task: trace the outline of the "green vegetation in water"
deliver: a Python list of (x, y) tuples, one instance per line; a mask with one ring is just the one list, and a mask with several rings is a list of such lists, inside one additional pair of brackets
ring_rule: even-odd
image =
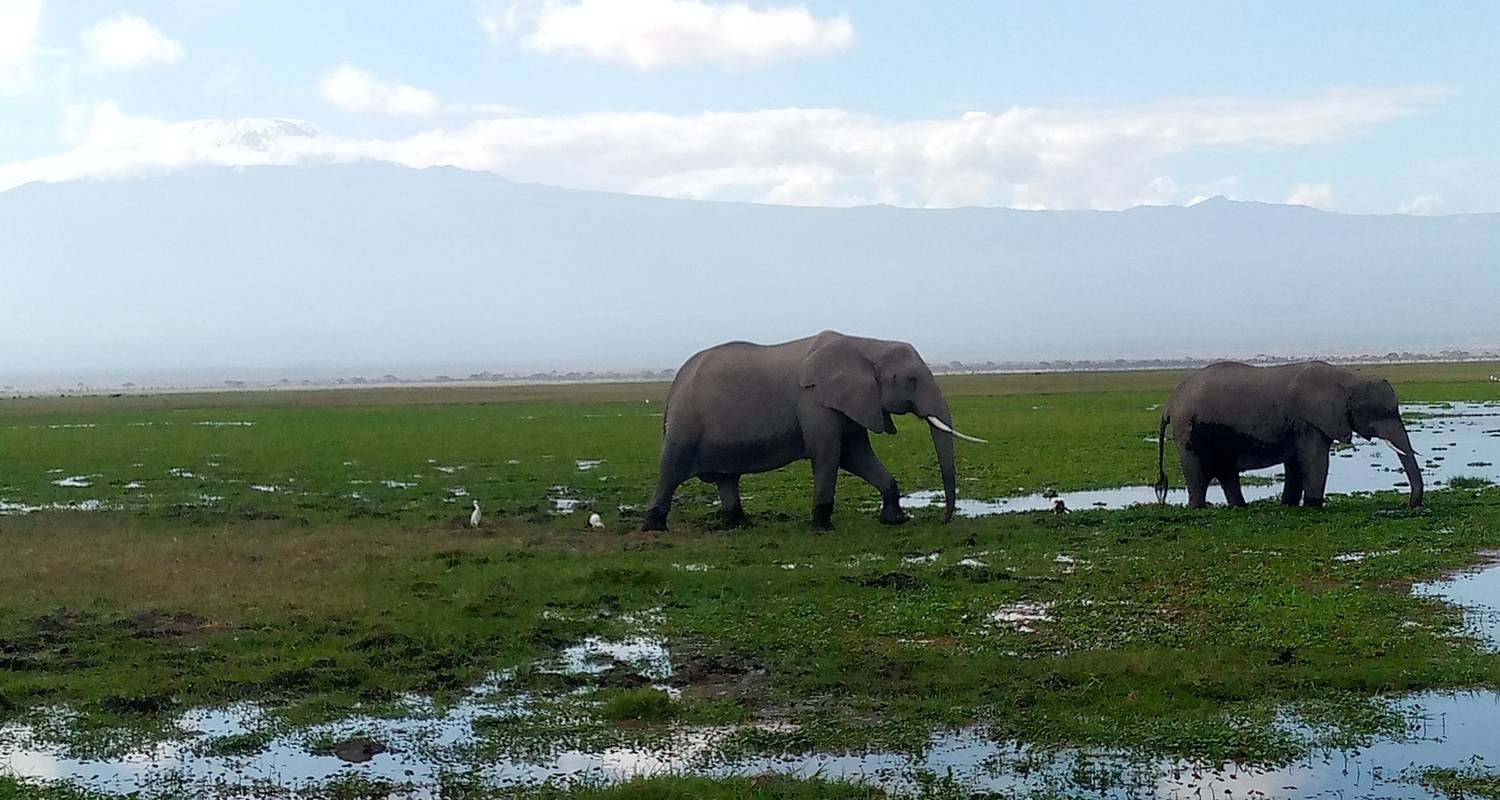
[(1486, 798), (1500, 798), (1500, 772), (1480, 766), (1473, 766), (1462, 768), (1435, 768), (1424, 770), (1417, 779), (1422, 786), (1436, 791), (1453, 800), (1460, 800)]
[(1479, 490), (1493, 485), (1495, 483), (1488, 478), (1468, 476), (1456, 476), (1449, 481), (1449, 488), (1459, 490)]
[[(531, 788), (489, 788), (463, 776), (445, 780), (440, 796), (472, 800), (964, 800), (972, 795), (950, 782), (936, 778), (924, 780), (911, 791), (897, 793), (858, 783), (773, 776), (717, 779), (671, 776), (635, 779), (614, 785), (546, 786)], [(0, 777), (0, 800), (196, 800), (199, 796), (191, 790), (168, 787), (123, 797), (79, 789), (58, 784), (48, 785)], [(300, 787), (294, 796), (299, 800), (398, 800), (419, 795), (400, 782), (351, 776), (315, 786)], [(266, 800), (291, 800), (292, 794), (267, 785), (238, 796)], [(1063, 795), (1040, 793), (1026, 796), (1034, 800), (1059, 800)]]
[(631, 690), (621, 690), (604, 702), (602, 713), (605, 718), (617, 722), (635, 722), (660, 723), (672, 719), (677, 713), (676, 704), (667, 693), (659, 689), (644, 688)]

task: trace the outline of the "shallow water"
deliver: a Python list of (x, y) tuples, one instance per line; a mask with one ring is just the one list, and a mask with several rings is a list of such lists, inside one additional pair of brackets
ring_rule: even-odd
[(1483, 554), (1489, 560), (1481, 567), (1458, 574), (1447, 580), (1415, 585), (1412, 590), (1415, 594), (1437, 598), (1461, 607), (1465, 610), (1465, 621), (1468, 628), (1492, 649), (1500, 650), (1500, 552), (1491, 551)]
[[(465, 763), (461, 750), (474, 742), (476, 720), (530, 714), (532, 698), (509, 688), (506, 675), (498, 675), (444, 710), (424, 699), (409, 697), (410, 717), (399, 719), (360, 717), (275, 736), (257, 754), (239, 757), (203, 755), (203, 745), (215, 738), (268, 730), (263, 710), (248, 704), (190, 712), (177, 721), (184, 738), (140, 748), (116, 759), (87, 759), (46, 742), (34, 729), (18, 723), (0, 727), (0, 771), (37, 779), (62, 779), (122, 793), (181, 778), (196, 786), (266, 780), (283, 787), (300, 787), (351, 774), (409, 783), (421, 791), (431, 789), (445, 771), (472, 769), (494, 785), (612, 781), (657, 774), (758, 775), (767, 772), (868, 782), (899, 790), (914, 788), (925, 774), (948, 776), (973, 790), (1004, 793), (1063, 788), (1072, 797), (1123, 798), (1133, 797), (1424, 798), (1434, 796), (1410, 780), (1423, 768), (1500, 763), (1500, 740), (1492, 729), (1500, 709), (1500, 693), (1425, 693), (1396, 700), (1393, 706), (1407, 715), (1407, 732), (1354, 751), (1320, 751), (1284, 767), (1269, 768), (1134, 758), (1115, 752), (1041, 751), (1018, 742), (993, 741), (979, 727), (935, 734), (923, 752), (817, 753), (722, 761), (715, 753), (733, 731), (725, 728), (681, 729), (651, 740), (651, 745), (620, 745), (592, 751), (563, 750), (543, 755)], [(615, 641), (593, 638), (565, 651), (544, 669), (567, 673), (598, 673), (623, 663), (650, 680), (667, 680), (671, 674), (670, 654), (661, 640), (646, 635)], [(1500, 647), (1500, 565), (1413, 587), (1413, 592), (1469, 607), (1474, 631)], [(309, 741), (331, 742), (356, 736), (369, 736), (392, 748), (361, 764), (346, 764), (328, 752), (309, 752)], [(1046, 609), (1001, 608), (996, 624), (1027, 624), (1045, 617)], [(1082, 787), (1072, 782), (1086, 773), (1108, 778)]]
[[(1477, 477), (1500, 483), (1500, 403), (1453, 403), (1449, 404), (1403, 406), (1413, 446), (1421, 463), (1425, 486), (1430, 490), (1444, 487), (1455, 477)], [(973, 517), (1016, 512), (1051, 510), (1056, 499), (1062, 498), (1069, 510), (1114, 509), (1157, 502), (1153, 486), (1128, 486), (1096, 490), (1032, 494), (989, 500), (958, 498), (955, 511), (960, 516)], [(1406, 491), (1405, 477), (1396, 456), (1383, 442), (1356, 440), (1355, 445), (1334, 451), (1326, 490), (1328, 495), (1348, 495), (1362, 492)], [(1244, 485), (1242, 489), (1247, 501), (1280, 498), (1282, 490), (1281, 466), (1245, 472), (1245, 476), (1271, 480), (1271, 485)], [(941, 491), (927, 490), (909, 493), (902, 500), (907, 508), (937, 507), (944, 501)], [(1168, 503), (1186, 503), (1186, 487), (1174, 486), (1169, 489)], [(1142, 458), (1155, 460), (1155, 437), (1150, 437), (1150, 448), (1143, 449)], [(1209, 493), (1210, 502), (1222, 499), (1222, 491), (1213, 487)]]

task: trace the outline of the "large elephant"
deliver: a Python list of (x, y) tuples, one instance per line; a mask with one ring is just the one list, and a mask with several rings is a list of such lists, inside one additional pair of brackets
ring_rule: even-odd
[(822, 530), (831, 528), (837, 473), (840, 468), (868, 482), (882, 494), (880, 521), (896, 525), (910, 519), (901, 508), (898, 484), (873, 451), (868, 433), (895, 433), (893, 414), (916, 414), (929, 424), (943, 479), (946, 503), (944, 521), (951, 520), (956, 500), (954, 437), (950, 409), (930, 369), (909, 343), (856, 337), (826, 330), (815, 336), (775, 345), (729, 342), (693, 355), (678, 372), (667, 397), (659, 483), (644, 522), (645, 530), (665, 530), (673, 495), (680, 484), (692, 477), (718, 485), (721, 518), (736, 525), (744, 520), (739, 490), (740, 475), (774, 470), (800, 459), (811, 459), (814, 478), (813, 523)]
[(1190, 508), (1204, 507), (1209, 481), (1218, 480), (1229, 506), (1245, 506), (1239, 471), (1284, 464), (1283, 505), (1323, 506), (1333, 441), (1350, 442), (1353, 435), (1384, 440), (1398, 455), (1409, 482), (1409, 505), (1419, 507), (1423, 498), (1423, 482), (1411, 443), (1400, 414), (1396, 393), (1388, 381), (1318, 361), (1267, 367), (1256, 367), (1234, 362), (1213, 363), (1189, 376), (1174, 391), (1164, 409), (1160, 424), (1158, 498), (1165, 501), (1167, 482), (1163, 464), (1166, 430), (1170, 424), (1188, 486)]

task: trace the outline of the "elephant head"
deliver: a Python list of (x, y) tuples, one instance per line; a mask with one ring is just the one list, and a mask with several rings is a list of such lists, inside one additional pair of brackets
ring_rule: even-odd
[(896, 429), (891, 415), (913, 414), (923, 419), (929, 426), (944, 485), (945, 501), (944, 522), (950, 521), (956, 506), (955, 436), (977, 442), (985, 441), (958, 432), (952, 426), (952, 414), (934, 375), (915, 349), (908, 343), (847, 336), (830, 331), (820, 335), (801, 368), (800, 385), (809, 389), (820, 404), (841, 412), (852, 420), (873, 432), (894, 434)]
[(1377, 377), (1361, 375), (1343, 369), (1331, 368), (1337, 370), (1324, 385), (1321, 380), (1314, 390), (1297, 394), (1302, 418), (1334, 440), (1348, 442), (1355, 433), (1367, 439), (1381, 439), (1396, 452), (1409, 483), (1409, 505), (1416, 508), (1422, 504), (1424, 489), (1423, 480), (1408, 433), (1401, 417), (1396, 393), (1389, 382)]

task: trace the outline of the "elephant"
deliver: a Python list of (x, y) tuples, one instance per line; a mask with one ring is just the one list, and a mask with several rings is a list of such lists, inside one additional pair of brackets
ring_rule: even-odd
[(828, 329), (814, 336), (772, 345), (733, 341), (704, 350), (690, 357), (677, 373), (668, 394), (664, 417), (659, 481), (642, 529), (664, 531), (673, 496), (680, 484), (693, 477), (718, 486), (721, 519), (730, 526), (746, 522), (739, 491), (741, 475), (774, 470), (801, 459), (811, 459), (814, 479), (813, 525), (831, 530), (837, 475), (840, 468), (870, 483), (882, 496), (881, 523), (896, 525), (910, 518), (901, 508), (899, 485), (872, 449), (868, 433), (896, 433), (892, 415), (914, 414), (928, 422), (942, 477), (945, 495), (944, 523), (952, 519), (956, 498), (954, 437), (983, 441), (953, 430), (950, 408), (929, 367), (910, 343), (851, 336)]
[(1318, 361), (1263, 367), (1220, 361), (1196, 371), (1177, 386), (1164, 408), (1160, 423), (1157, 498), (1165, 503), (1168, 481), (1163, 467), (1166, 429), (1170, 425), (1187, 483), (1190, 508), (1204, 507), (1209, 481), (1217, 479), (1230, 507), (1245, 506), (1239, 472), (1284, 464), (1285, 480), (1281, 500), (1284, 505), (1324, 506), (1332, 442), (1350, 442), (1353, 435), (1382, 440), (1397, 453), (1409, 483), (1409, 506), (1420, 507), (1423, 497), (1423, 481), (1409, 436), (1400, 415), (1397, 396), (1390, 382)]

